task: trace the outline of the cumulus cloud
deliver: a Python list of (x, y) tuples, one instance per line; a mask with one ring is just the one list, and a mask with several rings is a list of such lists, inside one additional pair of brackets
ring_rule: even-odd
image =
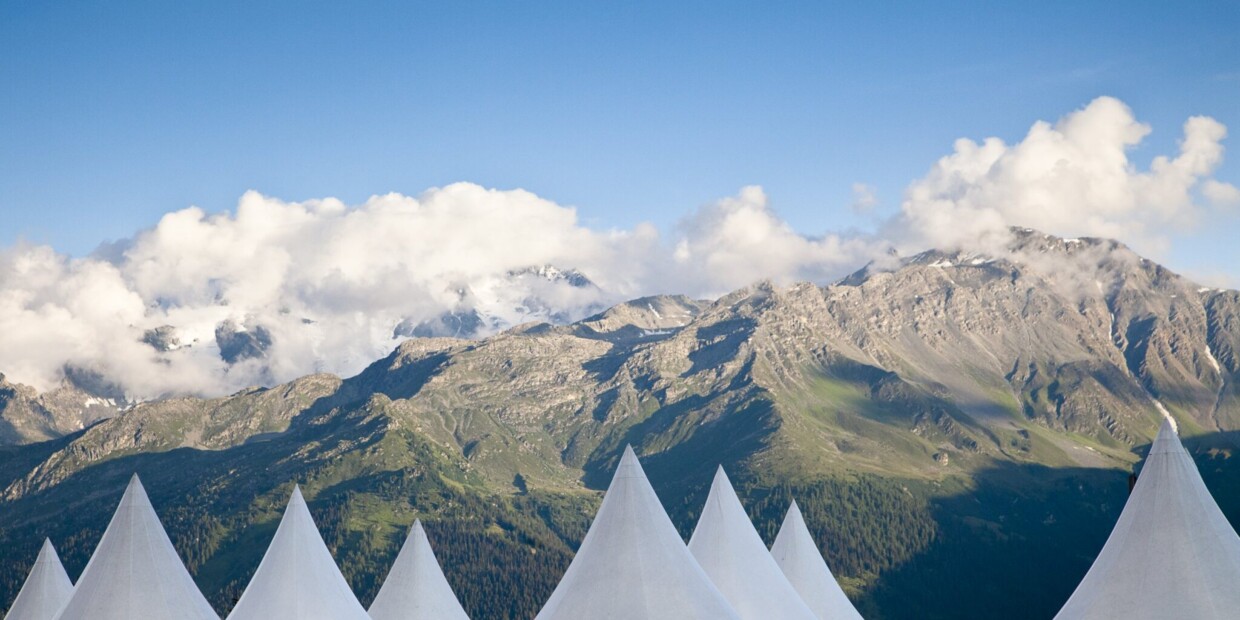
[(873, 241), (832, 235), (815, 238), (807, 237), (795, 231), (769, 208), (767, 197), (760, 187), (750, 186), (742, 189), (739, 195), (702, 208), (681, 222), (674, 254), (675, 273), (681, 278), (682, 285), (714, 296), (765, 278), (780, 281), (803, 280), (817, 281), (839, 275), (842, 269), (854, 266), (874, 255)]
[(852, 187), (853, 201), (850, 208), (856, 213), (861, 214), (866, 214), (872, 212), (878, 203), (877, 196), (877, 190), (872, 186), (862, 183), (853, 183)]
[(822, 278), (859, 259), (857, 243), (836, 238), (807, 239), (774, 216), (760, 187), (746, 188), (739, 195), (702, 208), (682, 223), (676, 244), (667, 241), (648, 223), (626, 230), (594, 230), (579, 224), (575, 211), (522, 190), (500, 191), (462, 183), (428, 191), (417, 197), (388, 194), (351, 207), (333, 199), (293, 203), (251, 192), (242, 196), (234, 213), (210, 215), (195, 207), (167, 214), (152, 228), (85, 258), (70, 258), (44, 246), (17, 245), (0, 254), (0, 367), (11, 379), (48, 389), (74, 369), (94, 371), (136, 399), (175, 393), (219, 394), (254, 384), (272, 384), (317, 371), (351, 374), (391, 350), (399, 339), (413, 335), (482, 335), (529, 320), (573, 321), (630, 297), (661, 292), (714, 296), (760, 279)]
[(1208, 179), (1202, 186), (1202, 193), (1213, 206), (1224, 208), (1240, 207), (1240, 189), (1229, 183), (1221, 182), (1214, 179)]
[[(213, 215), (193, 207), (166, 214), (156, 225), (84, 258), (71, 258), (44, 246), (21, 244), (0, 251), (0, 373), (45, 390), (80, 370), (136, 399), (183, 393), (220, 394), (255, 384), (274, 384), (320, 370), (349, 376), (390, 351), (402, 338), (424, 335), (484, 335), (527, 320), (573, 321), (627, 298), (662, 292), (712, 297), (762, 279), (830, 281), (872, 260), (884, 261), (893, 245), (906, 254), (930, 247), (1004, 252), (1010, 226), (1030, 226), (1053, 234), (1107, 236), (1135, 242), (1145, 250), (1166, 246), (1166, 230), (1191, 228), (1204, 214), (1194, 196), (1216, 205), (1236, 204), (1240, 190), (1211, 177), (1222, 158), (1225, 127), (1210, 118), (1194, 117), (1185, 123), (1178, 153), (1155, 158), (1142, 169), (1128, 155), (1150, 132), (1120, 100), (1101, 98), (1053, 123), (1037, 122), (1020, 142), (958, 140), (953, 151), (907, 188), (900, 211), (871, 234), (801, 234), (779, 217), (757, 185), (691, 212), (666, 236), (649, 223), (619, 230), (598, 230), (580, 224), (575, 210), (521, 190), (500, 191), (462, 182), (414, 196), (388, 194), (351, 206), (334, 199), (288, 202), (254, 192), (244, 194), (233, 212)], [(853, 207), (867, 211), (875, 205), (875, 189), (858, 183)]]
[(1210, 117), (1191, 117), (1185, 124), (1177, 155), (1156, 157), (1144, 171), (1128, 155), (1150, 132), (1150, 127), (1138, 121), (1124, 102), (1102, 96), (1053, 124), (1039, 120), (1019, 143), (1010, 145), (994, 137), (978, 142), (962, 138), (955, 143), (954, 152), (938, 161), (928, 174), (908, 187), (900, 215), (887, 230), (905, 246), (963, 247), (981, 244), (985, 250), (1002, 244), (1009, 226), (1026, 226), (1061, 235), (1110, 237), (1124, 240), (1147, 252), (1161, 253), (1169, 243), (1167, 231), (1190, 229), (1198, 223), (1203, 211), (1193, 198), (1195, 190), (1205, 184), (1203, 191), (1219, 194), (1209, 177), (1221, 162), (1226, 128)]

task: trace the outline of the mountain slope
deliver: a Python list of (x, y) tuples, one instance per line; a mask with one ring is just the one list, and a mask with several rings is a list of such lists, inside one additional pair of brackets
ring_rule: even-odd
[(79, 386), (73, 379), (77, 375), (70, 373), (68, 379), (57, 389), (42, 394), (28, 386), (10, 382), (0, 373), (0, 446), (37, 442), (60, 437), (84, 428), (97, 421), (114, 415), (125, 404), (122, 396), (108, 393), (106, 389), (93, 392)]
[[(424, 520), (451, 582), (472, 617), (530, 617), (550, 592), (578, 542), (625, 444), (633, 444), (678, 527), (692, 524), (716, 465), (724, 464), (767, 541), (795, 496), (835, 570), (870, 617), (1048, 617), (1083, 573), (1123, 502), (1127, 475), (1167, 412), (1195, 442), (1210, 481), (1240, 481), (1230, 459), (1239, 427), (1240, 293), (1202, 288), (1106, 239), (1066, 240), (1019, 230), (1001, 257), (936, 251), (867, 268), (831, 286), (758, 284), (707, 303), (676, 296), (634, 300), (570, 325), (524, 324), (488, 339), (414, 338), (354, 378), (319, 375), (217, 399), (178, 398), (142, 404), (71, 435), (0, 451), (0, 542), (13, 550), (0, 565), (0, 589), (16, 592), (27, 551), (49, 534), (63, 550), (70, 575), (80, 570), (130, 472), (140, 472), (170, 533), (215, 606), (225, 612), (257, 563), (293, 481), (300, 481), (327, 539), (364, 602), (368, 602), (413, 519)], [(942, 581), (939, 565), (987, 584)], [(1235, 520), (1239, 503), (1225, 494), (1221, 502)], [(1017, 568), (1004, 560), (1015, 552), (1028, 560)]]

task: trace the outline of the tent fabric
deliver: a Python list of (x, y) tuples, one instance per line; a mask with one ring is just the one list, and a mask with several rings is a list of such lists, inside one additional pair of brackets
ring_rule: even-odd
[(114, 515), (65, 606), (55, 618), (59, 620), (219, 620), (186, 569), (159, 520), (138, 477), (134, 474)]
[(689, 549), (707, 574), (743, 620), (765, 620), (771, 618), (786, 620), (814, 620), (815, 616), (780, 569), (751, 522), (722, 467), (716, 473), (704, 508), (688, 545)]
[(1240, 611), (1240, 539), (1213, 500), (1188, 452), (1184, 449), (1170, 421), (1165, 421), (1149, 452), (1137, 482), (1107, 542), (1081, 583), (1056, 617), (1061, 620), (1193, 618), (1199, 620), (1235, 618)]
[(372, 620), (469, 620), (446, 579), (440, 565), (436, 559), (424, 529), (420, 521), (415, 521), (410, 533), (369, 610)]
[(227, 620), (371, 620), (338, 569), (313, 520), (299, 487), (295, 488), (275, 534), (255, 573)]
[(73, 586), (50, 540), (45, 539), (41, 549), (22, 587), (5, 617), (5, 620), (52, 620), (69, 599), (73, 590)]
[(564, 576), (535, 620), (741, 620), (694, 559), (665, 512), (631, 448), (627, 447), (592, 525)]
[(820, 620), (863, 620), (861, 616), (847, 597), (831, 572), (810, 533), (798, 505), (793, 500), (771, 549), (771, 554), (785, 576), (809, 607)]

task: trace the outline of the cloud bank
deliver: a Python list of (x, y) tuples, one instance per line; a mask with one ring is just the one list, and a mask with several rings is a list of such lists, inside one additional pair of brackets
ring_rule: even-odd
[(1195, 116), (1185, 121), (1178, 154), (1156, 156), (1146, 170), (1139, 169), (1127, 154), (1150, 133), (1151, 127), (1139, 122), (1123, 101), (1103, 96), (1052, 124), (1039, 120), (1019, 143), (1009, 145), (992, 136), (979, 143), (968, 139), (956, 140), (953, 153), (939, 160), (927, 175), (909, 186), (899, 214), (884, 231), (905, 246), (965, 247), (1000, 242), (1010, 226), (1025, 226), (1064, 236), (1097, 236), (1123, 240), (1146, 252), (1163, 253), (1170, 243), (1167, 231), (1189, 231), (1199, 224), (1205, 209), (1196, 198), (1199, 192), (1217, 206), (1240, 194), (1235, 186), (1210, 178), (1222, 160), (1226, 127), (1210, 117)]
[[(331, 198), (297, 203), (248, 192), (232, 213), (210, 215), (193, 207), (167, 214), (153, 227), (84, 258), (71, 258), (45, 246), (19, 244), (0, 252), (0, 369), (9, 379), (49, 390), (71, 373), (86, 373), (135, 400), (183, 393), (222, 394), (250, 385), (273, 384), (321, 370), (349, 376), (388, 352), (403, 338), (424, 335), (482, 335), (528, 320), (573, 321), (626, 298), (663, 292), (713, 297), (761, 279), (829, 281), (896, 247), (906, 254), (930, 247), (999, 252), (1010, 226), (1031, 226), (1054, 234), (1116, 237), (1153, 252), (1168, 245), (1167, 230), (1191, 230), (1209, 209), (1228, 209), (1240, 201), (1240, 189), (1211, 177), (1222, 158), (1226, 128), (1209, 117), (1189, 118), (1178, 151), (1139, 168), (1128, 156), (1150, 131), (1121, 101), (1103, 97), (1053, 123), (1037, 122), (1020, 142), (957, 140), (953, 150), (907, 189), (901, 208), (873, 233), (806, 236), (794, 230), (773, 211), (763, 190), (755, 186), (690, 212), (669, 235), (648, 224), (622, 230), (596, 230), (580, 224), (575, 210), (521, 190), (500, 191), (463, 182), (412, 196), (388, 194), (351, 206)], [(874, 189), (857, 184), (855, 209), (875, 209)]]

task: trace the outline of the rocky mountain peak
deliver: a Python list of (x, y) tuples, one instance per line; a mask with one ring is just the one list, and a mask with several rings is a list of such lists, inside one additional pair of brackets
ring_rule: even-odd
[(114, 416), (130, 404), (116, 388), (99, 380), (97, 375), (79, 370), (66, 369), (66, 376), (56, 388), (42, 393), (30, 386), (10, 382), (0, 373), (0, 445), (30, 443), (56, 438), (81, 430), (101, 420)]
[(695, 300), (683, 295), (660, 295), (640, 298), (621, 303), (602, 312), (577, 322), (570, 327), (571, 332), (583, 337), (600, 338), (617, 342), (636, 342), (653, 340), (668, 337), (694, 320), (710, 302)]
[(582, 272), (574, 268), (562, 269), (552, 264), (542, 264), (519, 269), (510, 270), (507, 275), (511, 280), (531, 276), (543, 279), (552, 282), (562, 282), (576, 288), (595, 287), (594, 283)]

